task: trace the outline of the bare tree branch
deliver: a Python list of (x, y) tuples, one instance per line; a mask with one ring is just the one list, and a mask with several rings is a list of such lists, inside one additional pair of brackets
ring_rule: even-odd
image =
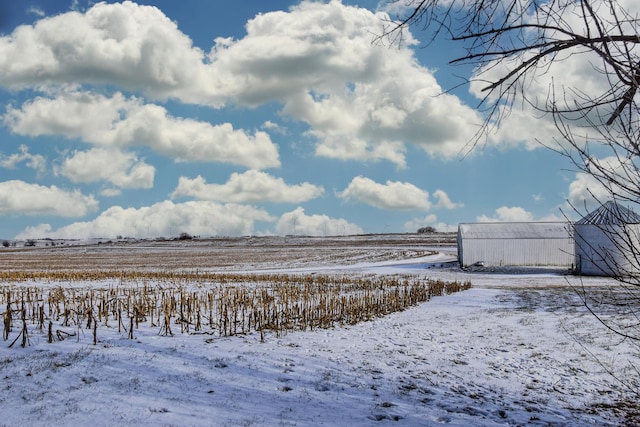
[[(542, 145), (566, 158), (577, 176), (588, 179), (587, 197), (597, 202), (614, 201), (640, 207), (640, 110), (637, 100), (640, 81), (640, 18), (637, 11), (626, 10), (623, 2), (611, 0), (407, 0), (407, 15), (395, 17), (384, 36), (390, 36), (420, 25), (434, 37), (445, 33), (466, 48), (466, 54), (450, 60), (451, 64), (469, 64), (475, 67), (475, 77), (469, 77), (467, 83), (481, 83), (482, 94), (478, 107), (485, 115), (485, 123), (467, 147), (470, 151), (493, 130), (500, 127), (502, 119), (509, 114), (516, 101), (551, 119), (557, 131), (557, 137), (552, 141), (538, 141)], [(601, 230), (613, 244), (604, 251), (596, 245), (583, 248), (599, 255), (606, 264), (603, 268), (619, 283), (618, 292), (607, 301), (594, 301), (585, 289), (583, 301), (588, 310), (610, 330), (626, 338), (640, 340), (640, 224), (604, 225)], [(595, 87), (583, 87), (582, 82), (560, 77), (557, 65), (576, 56), (584, 58), (583, 62), (602, 77)], [(542, 76), (551, 78), (546, 98), (541, 103), (535, 93), (528, 93), (529, 84)], [(577, 213), (586, 211), (587, 207), (568, 200), (569, 206)], [(618, 315), (613, 318), (599, 312), (606, 305)]]

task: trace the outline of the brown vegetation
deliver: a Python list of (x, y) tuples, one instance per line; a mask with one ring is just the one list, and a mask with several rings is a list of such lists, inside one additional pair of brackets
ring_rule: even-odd
[(1, 272), (0, 281), (8, 284), (0, 287), (0, 305), (4, 306), (4, 340), (8, 340), (19, 329), (10, 346), (20, 340), (24, 347), (35, 334), (46, 335), (48, 342), (75, 336), (91, 335), (95, 345), (101, 328), (115, 329), (129, 338), (134, 338), (134, 330), (144, 323), (162, 335), (172, 335), (176, 332), (222, 336), (256, 333), (263, 339), (265, 332), (272, 332), (277, 336), (288, 331), (301, 331), (353, 324), (373, 319), (426, 301), (432, 297), (468, 289), (471, 283), (445, 282), (425, 279), (376, 276), (360, 277), (274, 274), (270, 275), (214, 273), (99, 271), (55, 271)]

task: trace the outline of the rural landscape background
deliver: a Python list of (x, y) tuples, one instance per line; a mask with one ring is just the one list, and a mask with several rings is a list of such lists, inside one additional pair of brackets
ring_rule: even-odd
[[(37, 242), (35, 247), (0, 248), (2, 283), (0, 295), (6, 339), (0, 343), (0, 368), (3, 384), (0, 403), (5, 424), (54, 425), (274, 425), (575, 425), (620, 425), (636, 423), (637, 345), (611, 334), (584, 308), (579, 295), (583, 291), (604, 302), (622, 290), (610, 278), (576, 278), (563, 271), (545, 269), (489, 271), (462, 271), (455, 263), (454, 234), (414, 235), (395, 234), (323, 238), (293, 236), (162, 241), (60, 242)], [(257, 311), (276, 300), (281, 313), (294, 306), (318, 308), (288, 318), (294, 321), (248, 326), (249, 310)], [(410, 291), (427, 299), (405, 308), (372, 314), (376, 310), (398, 303)], [(257, 300), (234, 312), (231, 304), (235, 294), (237, 303)], [(312, 313), (340, 313), (330, 321)], [(227, 301), (227, 312), (218, 302)]]
[[(0, 343), (0, 425), (347, 426), (640, 425), (638, 353), (638, 286), (636, 265), (607, 272), (614, 278), (574, 276), (602, 255), (575, 251), (607, 244), (614, 259), (637, 260), (637, 215), (595, 215), (608, 221), (564, 227), (608, 200), (637, 205), (638, 193), (638, 20), (640, 4), (634, 0), (439, 2), (332, 0), (243, 1), (223, 6), (219, 2), (32, 0), (0, 3), (0, 315), (3, 333)], [(547, 268), (532, 255), (522, 263), (537, 266), (511, 269), (485, 255), (458, 266), (455, 230), (461, 223), (529, 224), (533, 233), (503, 233), (512, 242), (547, 240), (549, 253), (559, 253), (551, 232), (531, 225), (562, 220), (563, 268)], [(539, 246), (529, 245), (528, 254), (547, 255)]]

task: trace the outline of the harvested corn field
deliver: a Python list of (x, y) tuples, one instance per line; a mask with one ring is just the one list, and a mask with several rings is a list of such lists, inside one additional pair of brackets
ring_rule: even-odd
[(348, 325), (371, 320), (422, 303), (434, 297), (470, 289), (470, 283), (448, 282), (416, 278), (362, 277), (312, 275), (300, 276), (282, 274), (278, 275), (191, 273), (151, 273), (97, 271), (3, 272), (0, 276), (2, 282), (11, 284), (0, 287), (0, 305), (4, 306), (4, 341), (16, 333), (10, 347), (21, 337), (21, 346), (28, 345), (32, 337), (43, 335), (46, 329), (47, 343), (65, 337), (81, 336), (81, 330), (87, 330), (96, 345), (98, 340), (98, 329), (117, 328), (118, 333), (126, 332), (131, 340), (142, 322), (157, 330), (160, 335), (173, 335), (174, 331), (219, 336), (259, 333), (263, 341), (265, 332), (273, 332), (277, 336), (289, 331), (302, 331)]

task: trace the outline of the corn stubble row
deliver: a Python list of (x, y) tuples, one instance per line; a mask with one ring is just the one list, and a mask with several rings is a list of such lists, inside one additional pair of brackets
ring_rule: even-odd
[(261, 341), (269, 331), (277, 336), (290, 331), (302, 331), (355, 324), (408, 308), (431, 298), (468, 289), (472, 284), (427, 279), (373, 276), (367, 277), (342, 277), (323, 275), (270, 275), (216, 274), (197, 272), (157, 272), (69, 271), (5, 272), (0, 275), (0, 301), (5, 310), (1, 315), (4, 323), (3, 339), (13, 346), (19, 341), (24, 348), (35, 335), (45, 336), (48, 342), (74, 337), (92, 336), (94, 345), (98, 342), (99, 330), (112, 330), (133, 339), (135, 331), (143, 324), (156, 329), (160, 335), (171, 336), (175, 333), (204, 334), (224, 337), (243, 334), (259, 333)]

